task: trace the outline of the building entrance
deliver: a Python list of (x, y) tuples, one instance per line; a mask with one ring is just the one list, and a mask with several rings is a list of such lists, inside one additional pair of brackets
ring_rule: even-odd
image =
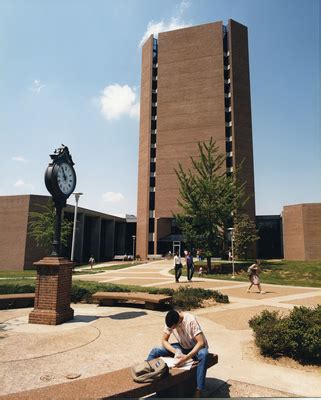
[(179, 241), (173, 241), (173, 256), (177, 251), (180, 256), (181, 254), (181, 242)]

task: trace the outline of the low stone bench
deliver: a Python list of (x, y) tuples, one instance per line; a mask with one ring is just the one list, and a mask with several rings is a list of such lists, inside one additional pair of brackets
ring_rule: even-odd
[(133, 259), (133, 257), (132, 256), (122, 255), (115, 255), (113, 258), (114, 261), (132, 261)]
[(152, 294), (141, 292), (98, 292), (92, 295), (93, 301), (102, 305), (107, 305), (112, 306), (116, 305), (120, 301), (129, 301), (131, 300), (145, 302), (145, 308), (153, 310), (157, 309), (160, 305), (167, 302), (167, 303), (172, 301), (172, 296), (165, 295), (159, 294)]
[[(0, 396), (1, 400), (17, 400), (21, 399), (36, 400), (52, 400), (73, 399), (77, 400), (84, 399), (99, 399), (122, 398), (138, 398), (156, 393), (158, 398), (182, 398), (193, 397), (196, 386), (196, 365), (189, 370), (171, 368), (169, 375), (156, 382), (140, 384), (134, 382), (131, 373), (131, 368), (126, 368), (88, 378), (81, 379), (69, 382), (26, 391), (3, 396)], [(207, 369), (218, 363), (218, 356), (210, 353), (208, 357)]]
[(35, 294), (33, 293), (21, 293), (19, 294), (10, 294), (0, 295), (0, 309), (3, 310), (5, 309), (16, 308), (33, 307), (34, 305)]

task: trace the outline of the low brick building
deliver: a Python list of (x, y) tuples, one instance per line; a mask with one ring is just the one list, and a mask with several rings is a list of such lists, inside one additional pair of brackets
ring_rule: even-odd
[(282, 215), (283, 223), (283, 234), (284, 258), (290, 260), (321, 260), (321, 203), (312, 203), (308, 204), (301, 204), (284, 206)]
[[(21, 270), (31, 268), (33, 263), (48, 255), (44, 249), (37, 247), (35, 242), (28, 234), (28, 226), (30, 219), (30, 212), (35, 211), (41, 211), (40, 205), (48, 204), (49, 196), (29, 195), (19, 195), (17, 196), (0, 196), (0, 270)], [(78, 207), (77, 216), (77, 223), (75, 247), (75, 261), (80, 263), (87, 262), (90, 256), (93, 255), (96, 261), (105, 261), (113, 259), (114, 255), (118, 254), (122, 255), (126, 253), (126, 248), (131, 245), (131, 235), (136, 233), (136, 226), (130, 226), (130, 235), (126, 235), (127, 226), (126, 219)], [(73, 221), (74, 215), (74, 206), (68, 205), (64, 210), (64, 218)], [(64, 255), (69, 259), (71, 250), (71, 237), (70, 242), (67, 247), (63, 249)]]

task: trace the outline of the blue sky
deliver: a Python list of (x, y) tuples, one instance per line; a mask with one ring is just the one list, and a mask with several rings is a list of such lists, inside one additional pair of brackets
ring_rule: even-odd
[[(165, 0), (154, 2), (147, 0), (0, 0), (0, 133), (2, 152), (0, 167), (2, 173), (0, 195), (29, 194), (47, 194), (43, 177), (51, 152), (62, 143), (69, 147), (75, 163), (78, 181), (76, 190), (84, 193), (80, 200), (80, 206), (112, 214), (136, 213), (141, 48), (140, 44), (148, 33), (222, 20), (225, 24), (231, 17), (249, 28), (249, 43), (256, 200), (257, 215), (280, 214), (284, 205), (321, 201), (320, 70), (320, 0)], [(68, 203), (74, 204), (72, 197)]]

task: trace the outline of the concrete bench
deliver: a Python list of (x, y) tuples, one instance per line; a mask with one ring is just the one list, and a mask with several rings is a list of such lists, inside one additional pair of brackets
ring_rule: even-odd
[(18, 294), (12, 294), (0, 295), (0, 308), (1, 310), (13, 308), (17, 308), (32, 307), (34, 306), (34, 302), (35, 294), (33, 293), (22, 293)]
[(129, 261), (133, 260), (133, 257), (132, 256), (124, 255), (115, 255), (113, 258), (114, 261)]
[[(196, 365), (189, 370), (171, 368), (169, 375), (156, 382), (140, 384), (133, 381), (131, 373), (131, 368), (126, 368), (108, 373), (64, 383), (7, 395), (1, 396), (1, 400), (17, 400), (21, 399), (36, 400), (40, 399), (45, 400), (73, 399), (77, 400), (84, 399), (99, 399), (122, 398), (138, 398), (156, 393), (158, 398), (184, 398), (193, 397), (196, 386)], [(218, 356), (210, 353), (208, 358), (207, 367), (209, 368), (218, 363)]]
[(160, 254), (156, 254), (156, 255), (149, 254), (147, 258), (149, 259), (147, 260), (153, 260), (151, 261), (155, 260), (153, 261), (162, 260), (163, 258), (164, 257)]
[(112, 306), (116, 305), (120, 301), (129, 301), (131, 300), (143, 302), (145, 303), (145, 308), (153, 310), (157, 309), (160, 305), (167, 302), (167, 303), (172, 301), (172, 296), (165, 295), (159, 294), (152, 294), (141, 292), (98, 292), (92, 295), (93, 301), (102, 305), (107, 305)]

